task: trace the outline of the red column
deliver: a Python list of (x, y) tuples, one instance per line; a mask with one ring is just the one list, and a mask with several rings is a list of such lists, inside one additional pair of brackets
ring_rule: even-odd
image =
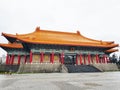
[(103, 55), (103, 63), (106, 63), (107, 58), (106, 55)]
[(30, 51), (30, 63), (32, 63), (32, 51)]
[(61, 62), (61, 54), (59, 54), (59, 62)]
[(90, 64), (91, 57), (89, 53), (88, 56), (88, 64)]
[(24, 59), (25, 62), (24, 63), (28, 62), (27, 61), (27, 56), (25, 54)]
[(9, 55), (7, 53), (6, 60), (6, 65), (10, 64), (9, 63), (8, 59), (9, 61)]
[(106, 58), (106, 63), (109, 63), (110, 61), (108, 55)]
[(54, 63), (54, 52), (51, 53), (51, 58), (50, 62), (53, 63)]
[(93, 56), (91, 54), (91, 63), (93, 63), (93, 57), (92, 59)]
[(15, 63), (14, 62), (14, 54), (12, 54), (11, 60), (11, 64)]
[(61, 58), (61, 63), (64, 64), (64, 53), (62, 51)]
[(11, 64), (11, 55), (9, 55), (8, 62), (8, 64)]
[(43, 63), (44, 55), (44, 53), (42, 51), (41, 54), (39, 55), (41, 55), (40, 59), (40, 63)]
[(18, 66), (20, 63), (21, 56), (19, 55), (18, 55)]
[(105, 55), (105, 63), (107, 63), (107, 55)]
[(99, 63), (99, 58), (97, 53), (96, 56), (96, 63)]
[(101, 63), (104, 63), (104, 56), (103, 54), (102, 61)]
[(82, 54), (80, 54), (80, 64), (83, 64), (82, 59)]
[(85, 56), (84, 54), (84, 63), (86, 66), (86, 61)]
[(104, 55), (102, 55), (100, 62), (100, 63), (104, 63)]
[(76, 65), (78, 65), (78, 53), (76, 56)]

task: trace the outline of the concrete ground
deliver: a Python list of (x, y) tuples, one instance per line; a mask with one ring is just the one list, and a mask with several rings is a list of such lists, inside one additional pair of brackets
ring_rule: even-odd
[(120, 90), (120, 72), (105, 72), (103, 73), (48, 73), (30, 74), (20, 74), (4, 75), (0, 75), (0, 90)]

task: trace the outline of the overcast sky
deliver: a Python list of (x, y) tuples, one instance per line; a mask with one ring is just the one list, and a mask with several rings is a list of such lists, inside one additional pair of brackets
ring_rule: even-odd
[[(20, 34), (33, 32), (38, 25), (41, 29), (52, 30), (62, 31), (69, 32), (76, 32), (78, 29), (81, 33), (81, 34), (89, 38), (106, 41), (114, 41), (119, 44), (120, 42), (120, 38), (119, 40), (120, 34), (119, 32), (120, 28), (120, 0), (0, 0), (0, 33), (4, 32), (5, 33), (17, 34), (16, 33)], [(5, 43), (8, 41), (2, 36), (0, 36), (0, 43)], [(0, 50), (0, 55), (5, 53), (1, 48)]]

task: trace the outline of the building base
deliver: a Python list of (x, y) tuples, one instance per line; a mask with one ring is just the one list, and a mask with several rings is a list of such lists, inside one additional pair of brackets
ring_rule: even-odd
[(54, 64), (50, 63), (33, 63), (29, 64), (31, 63), (25, 63), (27, 64), (13, 65), (7, 65), (3, 64), (5, 65), (0, 65), (0, 72), (8, 72), (23, 73), (73, 73), (88, 72), (99, 72), (114, 71), (119, 71), (120, 69), (118, 66), (118, 65), (112, 63), (104, 64), (99, 64), (83, 65), (67, 65), (59, 63), (52, 63)]

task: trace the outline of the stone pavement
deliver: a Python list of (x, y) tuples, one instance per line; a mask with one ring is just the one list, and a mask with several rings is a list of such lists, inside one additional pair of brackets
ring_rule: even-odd
[(20, 74), (4, 75), (0, 75), (0, 90), (120, 90), (120, 72), (103, 72), (101, 73), (48, 73), (30, 74)]

